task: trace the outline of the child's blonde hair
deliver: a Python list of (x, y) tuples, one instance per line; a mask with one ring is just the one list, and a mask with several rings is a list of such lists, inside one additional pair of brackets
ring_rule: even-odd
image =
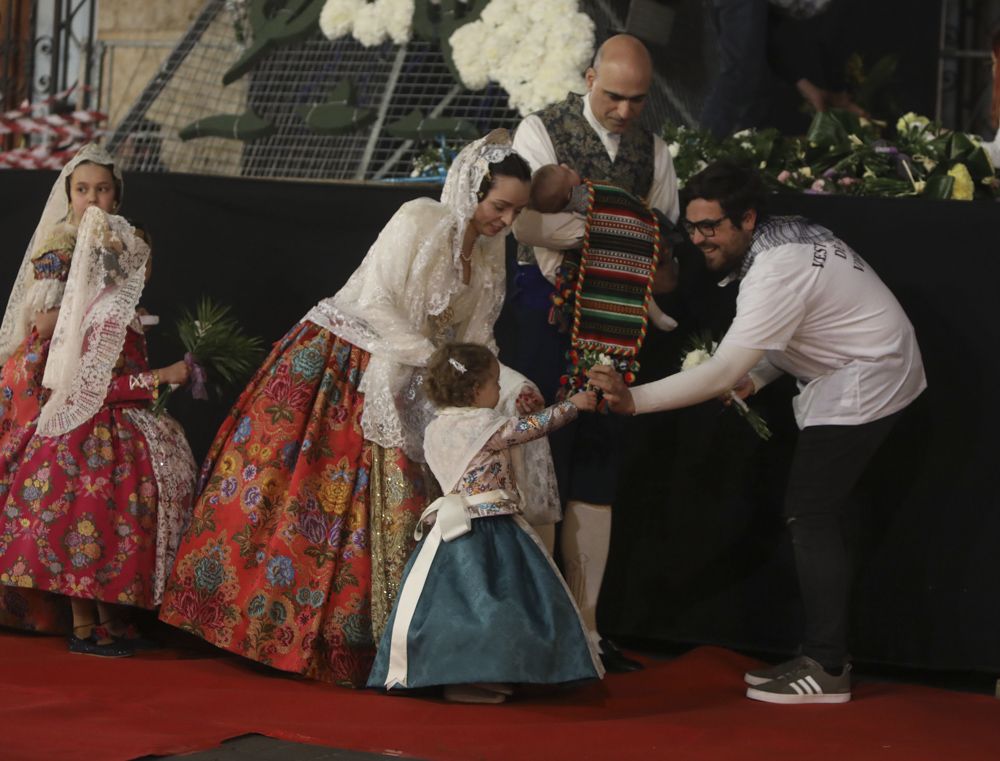
[(485, 346), (473, 343), (448, 343), (438, 349), (432, 356), (428, 364), (428, 376), (425, 381), (427, 395), (436, 406), (441, 407), (455, 406), (459, 407), (472, 405), (475, 398), (477, 384), (486, 383), (496, 358)]

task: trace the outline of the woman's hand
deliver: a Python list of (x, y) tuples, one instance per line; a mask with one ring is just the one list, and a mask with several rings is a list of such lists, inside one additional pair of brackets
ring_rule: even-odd
[(525, 385), (515, 401), (515, 409), (519, 415), (525, 415), (534, 413), (543, 409), (545, 405), (543, 397), (537, 392), (533, 386)]
[(183, 385), (187, 383), (189, 379), (190, 371), (188, 365), (183, 359), (166, 367), (162, 368), (157, 371), (161, 383), (176, 385)]
[(635, 413), (635, 408), (632, 396), (621, 375), (610, 367), (605, 365), (595, 365), (588, 372), (590, 384), (603, 392), (603, 397), (612, 411), (620, 414), (631, 415)]
[(54, 332), (60, 309), (56, 308), (47, 311), (35, 313), (33, 324), (40, 338), (45, 339), (51, 338)]

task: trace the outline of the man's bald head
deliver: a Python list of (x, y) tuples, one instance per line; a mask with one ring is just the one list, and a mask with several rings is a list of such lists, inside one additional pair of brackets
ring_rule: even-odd
[(651, 56), (643, 43), (635, 37), (625, 34), (619, 34), (608, 39), (599, 48), (595, 56), (593, 66), (587, 70), (586, 77), (592, 110), (600, 123), (610, 132), (621, 133), (641, 114), (652, 81), (653, 67)]

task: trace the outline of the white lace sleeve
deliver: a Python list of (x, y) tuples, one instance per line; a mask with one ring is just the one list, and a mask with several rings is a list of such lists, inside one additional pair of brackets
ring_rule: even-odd
[[(560, 521), (562, 516), (555, 471), (548, 439), (544, 437), (514, 447), (510, 450), (515, 479), (522, 497), (522, 508), (525, 519), (533, 526), (552, 524)], [(526, 385), (538, 391), (537, 387), (524, 376), (508, 367), (501, 365), (500, 381), (501, 395), (497, 410), (505, 417), (515, 417), (519, 414), (515, 406), (517, 397)]]
[(420, 288), (422, 284), (413, 283), (414, 263), (422, 252), (429, 231), (410, 205), (406, 204), (398, 210), (383, 229), (362, 263), (342, 290), (328, 302), (328, 309), (338, 310), (347, 318), (331, 328), (342, 337), (372, 353), (391, 353), (397, 362), (417, 366), (424, 366), (435, 348), (423, 331), (424, 324), (414, 324), (414, 316), (408, 306), (407, 288)]

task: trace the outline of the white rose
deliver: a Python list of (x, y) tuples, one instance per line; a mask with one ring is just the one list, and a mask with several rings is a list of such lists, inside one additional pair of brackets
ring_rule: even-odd
[(321, 11), (319, 22), (321, 30), (327, 38), (333, 40), (348, 34), (352, 29), (354, 19), (364, 0), (327, 0)]
[(752, 134), (750, 129), (745, 129), (733, 134), (733, 138), (738, 140), (742, 140), (744, 138), (748, 137)]
[(668, 150), (671, 157), (675, 158), (678, 156), (680, 149), (679, 143), (675, 141), (676, 142), (671, 142), (668, 146)]
[(391, 6), (384, 14), (385, 27), (393, 42), (400, 45), (405, 44), (411, 39), (412, 22), (414, 11), (414, 0), (391, 0)]
[(753, 145), (749, 142), (744, 141), (740, 143), (740, 147), (744, 149), (749, 151), (753, 150)]
[(385, 26), (379, 14), (380, 9), (376, 3), (365, 5), (358, 10), (355, 16), (353, 28), (353, 35), (364, 47), (371, 47), (381, 44), (387, 37)]
[(703, 349), (695, 349), (687, 353), (682, 363), (681, 369), (682, 371), (691, 369), (709, 360), (712, 355), (707, 351)]
[(526, 114), (562, 99), (568, 91), (585, 90), (581, 72), (592, 57), (594, 41), (594, 23), (586, 14), (580, 13), (578, 0), (548, 0), (542, 3), (531, 0), (493, 0), (484, 10), (478, 21), (460, 27), (450, 38), (455, 66), (464, 85), (472, 90), (484, 87), (489, 80), (496, 81), (508, 92), (510, 106)]

